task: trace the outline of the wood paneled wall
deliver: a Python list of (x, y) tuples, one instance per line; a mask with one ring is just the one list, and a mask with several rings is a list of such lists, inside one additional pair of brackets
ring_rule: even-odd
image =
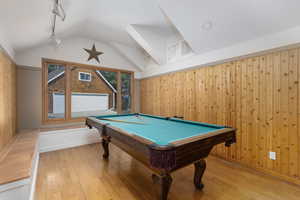
[[(148, 78), (141, 81), (141, 112), (146, 113), (165, 116), (182, 116), (186, 119), (232, 126), (237, 128), (237, 143), (228, 149), (222, 145), (215, 147), (212, 153), (225, 159), (237, 162), (295, 183), (300, 183), (300, 88), (299, 80), (300, 76), (300, 49), (296, 48), (235, 61), (215, 66), (203, 67), (196, 69), (168, 74), (157, 77)], [(276, 160), (269, 160), (269, 151), (276, 151)]]
[(16, 132), (16, 66), (6, 54), (0, 50), (0, 151), (11, 141), (14, 136)]

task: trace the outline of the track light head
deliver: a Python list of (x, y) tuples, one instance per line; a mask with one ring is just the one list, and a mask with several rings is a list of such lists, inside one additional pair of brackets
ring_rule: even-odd
[(56, 36), (53, 32), (50, 38), (53, 43), (53, 45), (54, 43), (56, 47), (60, 46), (60, 45), (62, 42), (62, 40), (57, 37)]

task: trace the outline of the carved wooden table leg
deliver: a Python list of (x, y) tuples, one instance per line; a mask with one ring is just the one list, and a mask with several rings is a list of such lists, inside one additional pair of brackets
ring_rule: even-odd
[(109, 138), (102, 138), (102, 144), (104, 151), (103, 157), (104, 159), (108, 159), (109, 155), (109, 142), (110, 142)]
[(160, 180), (159, 176), (155, 175), (157, 174), (152, 174), (152, 180), (154, 184), (158, 183)]
[(167, 174), (163, 175), (160, 179), (160, 200), (167, 200), (168, 195), (172, 182), (172, 176), (171, 178), (170, 174)]
[(202, 189), (204, 186), (202, 182), (202, 177), (206, 168), (206, 161), (203, 159), (199, 160), (198, 162), (194, 163), (195, 169), (194, 180), (194, 184), (197, 189)]

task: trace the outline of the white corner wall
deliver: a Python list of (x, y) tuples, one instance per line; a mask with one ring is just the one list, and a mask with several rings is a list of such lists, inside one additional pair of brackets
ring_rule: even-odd
[(281, 48), (288, 46), (295, 45), (295, 46), (300, 44), (300, 27), (297, 27), (281, 32), (269, 35), (259, 38), (241, 43), (221, 49), (216, 50), (201, 54), (190, 56), (177, 62), (172, 63), (168, 63), (164, 65), (159, 65), (150, 58), (144, 70), (141, 74), (141, 78), (149, 77), (171, 72), (190, 68), (217, 64), (220, 63), (238, 58), (256, 54), (262, 52), (267, 52), (274, 49)]
[[(19, 52), (16, 52), (16, 61), (17, 65), (26, 66), (37, 67), (41, 67), (41, 58), (46, 58), (67, 61), (85, 64), (95, 65), (112, 68), (122, 69), (134, 71), (138, 71), (138, 69), (134, 67), (134, 65), (125, 58), (117, 51), (108, 44), (102, 42), (90, 40), (85, 38), (75, 37), (74, 38), (64, 39), (59, 47), (55, 47), (55, 45), (51, 44), (46, 44)], [(99, 56), (100, 60), (100, 65), (95, 60), (87, 61), (88, 57), (87, 53), (83, 48), (91, 49), (93, 44), (95, 44), (98, 51), (104, 52), (104, 54)]]
[(15, 52), (10, 43), (2, 33), (0, 31), (0, 51), (1, 49), (3, 50), (10, 56), (13, 61), (15, 58)]
[(97, 143), (101, 141), (100, 136), (97, 129), (80, 128), (76, 128), (74, 129), (68, 129), (58, 130), (43, 132), (40, 133), (39, 141), (39, 145), (40, 153), (59, 150), (69, 148), (75, 147), (88, 144)]

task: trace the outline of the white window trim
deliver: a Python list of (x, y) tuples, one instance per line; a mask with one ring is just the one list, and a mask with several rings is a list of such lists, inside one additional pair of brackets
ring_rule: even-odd
[[(79, 72), (78, 75), (78, 79), (81, 81), (91, 82), (92, 81), (92, 77), (91, 73), (85, 72)], [(90, 76), (90, 79), (89, 80), (83, 79), (81, 79), (81, 75), (80, 77), (81, 74), (85, 74)]]
[(114, 93), (117, 93), (116, 89), (110, 84), (107, 80), (101, 73), (98, 69), (96, 72), (106, 83), (107, 84), (108, 84), (111, 89), (112, 89)]

